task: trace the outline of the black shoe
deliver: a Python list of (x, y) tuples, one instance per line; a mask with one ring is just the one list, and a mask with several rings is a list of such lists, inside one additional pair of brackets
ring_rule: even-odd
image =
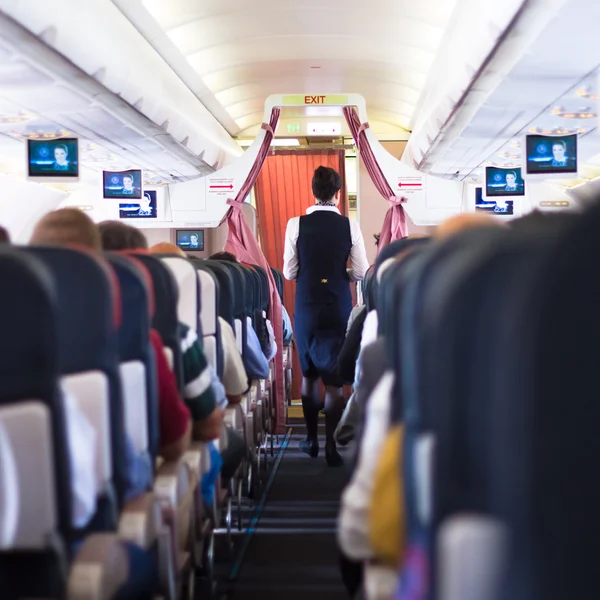
[(313, 458), (317, 458), (319, 453), (319, 445), (317, 440), (304, 440), (299, 443), (299, 449), (304, 453), (308, 455)]
[(344, 462), (342, 457), (337, 451), (335, 445), (333, 446), (326, 446), (325, 453), (326, 460), (329, 467), (339, 467), (343, 466)]

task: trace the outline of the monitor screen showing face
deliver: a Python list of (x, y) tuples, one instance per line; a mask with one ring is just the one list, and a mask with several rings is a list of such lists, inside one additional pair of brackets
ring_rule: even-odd
[(176, 230), (176, 243), (182, 250), (199, 251), (204, 251), (204, 230)]
[(115, 172), (107, 171), (103, 171), (104, 194), (104, 198), (133, 199), (140, 200), (142, 197), (142, 174), (141, 170), (130, 170), (128, 171)]
[(520, 168), (508, 168), (486, 167), (486, 197), (507, 196), (525, 196), (525, 187)]
[(54, 140), (28, 140), (28, 173), (29, 177), (54, 177), (77, 178), (79, 174), (78, 151), (78, 140), (75, 138), (63, 138)]
[(483, 198), (482, 188), (476, 188), (475, 207), (476, 212), (485, 212), (496, 215), (514, 215), (514, 200), (507, 200), (502, 197), (490, 200)]
[(577, 134), (560, 136), (526, 135), (526, 174), (555, 174), (559, 173), (572, 174), (576, 174), (578, 170), (577, 159)]
[(119, 203), (119, 215), (121, 219), (128, 218), (157, 218), (157, 193), (153, 189), (152, 191), (148, 190), (143, 192), (141, 199), (137, 201)]

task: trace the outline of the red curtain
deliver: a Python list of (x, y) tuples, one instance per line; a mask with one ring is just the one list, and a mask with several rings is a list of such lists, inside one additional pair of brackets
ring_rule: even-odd
[[(345, 184), (345, 154), (343, 150), (320, 150), (318, 151), (274, 151), (267, 157), (255, 187), (261, 245), (265, 256), (270, 265), (282, 271), (286, 226), (290, 218), (304, 215), (307, 208), (315, 203), (311, 188), (313, 173), (320, 165), (333, 168), (340, 173), (342, 181), (341, 200), (339, 208), (342, 214), (347, 215), (348, 209), (348, 202)], [(296, 283), (285, 280), (284, 304), (293, 322)], [(297, 352), (294, 352), (293, 398), (301, 398), (301, 372)]]

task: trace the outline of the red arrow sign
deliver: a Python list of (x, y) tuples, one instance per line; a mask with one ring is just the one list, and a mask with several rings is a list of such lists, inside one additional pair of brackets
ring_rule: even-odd
[(231, 183), (230, 185), (214, 186), (210, 186), (210, 189), (233, 189), (234, 186)]
[(420, 183), (400, 183), (399, 182), (398, 187), (422, 187), (422, 184)]

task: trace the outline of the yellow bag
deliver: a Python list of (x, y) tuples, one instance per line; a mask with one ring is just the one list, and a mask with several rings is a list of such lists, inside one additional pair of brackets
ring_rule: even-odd
[(379, 563), (395, 568), (401, 565), (404, 559), (406, 532), (403, 480), (401, 467), (404, 429), (402, 425), (397, 425), (390, 430), (382, 448), (376, 470), (369, 510), (369, 536), (375, 559)]

